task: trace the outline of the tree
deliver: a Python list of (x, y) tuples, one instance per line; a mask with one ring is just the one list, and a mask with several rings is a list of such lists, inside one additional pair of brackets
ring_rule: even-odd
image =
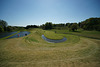
[(3, 30), (2, 26), (0, 26), (0, 32), (4, 32), (4, 28)]
[(2, 20), (0, 20), (0, 26), (4, 27), (8, 27), (6, 26), (8, 25), (6, 21)]
[(43, 24), (39, 26), (41, 27), (39, 28), (45, 29), (45, 25)]
[(7, 25), (8, 25), (6, 21), (2, 20), (0, 20), (0, 25), (4, 30), (5, 32), (7, 29)]
[(52, 22), (46, 22), (45, 25), (44, 29), (46, 30), (51, 29), (52, 29)]
[(86, 20), (81, 22), (80, 27), (86, 30), (95, 30), (100, 31), (100, 18), (88, 18), (90, 19), (86, 19)]
[(69, 26), (70, 24), (71, 23), (66, 23), (66, 26)]
[(77, 23), (73, 23), (71, 26), (71, 30), (74, 31), (78, 29), (78, 27)]
[(78, 26), (81, 27), (81, 22), (80, 23), (79, 21)]
[(7, 31), (13, 31), (13, 27), (9, 26), (7, 27)]
[(28, 25), (27, 24), (26, 29), (33, 28), (40, 28), (36, 25)]

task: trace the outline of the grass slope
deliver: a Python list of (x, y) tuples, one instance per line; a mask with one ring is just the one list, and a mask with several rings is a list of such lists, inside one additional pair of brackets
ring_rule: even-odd
[(64, 37), (59, 34), (57, 34), (51, 31), (45, 31), (44, 36), (50, 39), (52, 39), (56, 40), (63, 39), (63, 38)]
[(61, 34), (59, 35), (64, 36), (68, 38), (68, 40), (64, 42), (60, 43), (49, 43), (43, 40), (41, 37), (42, 34), (45, 34), (45, 31), (40, 29), (34, 29), (29, 31), (32, 33), (24, 37), (11, 39), (4, 40), (0, 40), (0, 67), (100, 67), (100, 40), (86, 38), (73, 35), (65, 34)]

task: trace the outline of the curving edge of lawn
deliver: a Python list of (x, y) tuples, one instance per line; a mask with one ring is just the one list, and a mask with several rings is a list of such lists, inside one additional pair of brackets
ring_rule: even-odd
[(1, 38), (0, 40), (3, 40), (8, 38), (14, 35), (15, 35), (21, 31), (17, 31), (17, 32), (13, 34), (6, 37)]

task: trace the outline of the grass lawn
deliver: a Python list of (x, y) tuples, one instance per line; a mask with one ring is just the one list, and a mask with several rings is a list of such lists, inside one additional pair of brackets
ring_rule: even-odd
[(44, 36), (50, 39), (57, 39), (55, 40), (63, 39), (63, 36), (59, 34), (54, 33), (56, 32), (50, 31), (45, 31)]
[[(33, 29), (28, 31), (32, 32), (28, 35), (24, 37), (9, 39), (4, 40), (0, 40), (0, 67), (100, 67), (100, 40), (87, 38), (79, 36), (67, 34), (62, 34), (62, 33), (57, 34), (51, 31), (48, 31), (40, 29)], [(64, 37), (68, 38), (67, 39), (67, 41), (60, 43), (49, 43), (43, 40), (41, 36), (43, 34), (47, 37), (52, 39), (60, 39)], [(53, 36), (54, 35), (56, 36)]]
[(60, 34), (64, 33), (77, 35), (88, 37), (96, 39), (100, 39), (100, 31), (88, 31), (79, 29), (75, 32), (74, 32), (67, 30), (58, 30), (54, 29), (51, 31), (56, 31), (56, 33)]

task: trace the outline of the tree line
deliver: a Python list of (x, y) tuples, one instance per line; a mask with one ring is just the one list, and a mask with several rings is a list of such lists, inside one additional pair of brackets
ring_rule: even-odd
[(8, 32), (15, 31), (24, 30), (25, 27), (13, 26), (9, 26), (7, 22), (3, 20), (0, 20), (0, 32)]
[(23, 29), (21, 30), (25, 29), (36, 28), (41, 28), (45, 30), (55, 29), (59, 29), (60, 31), (61, 27), (63, 30), (64, 28), (69, 30), (72, 31), (77, 31), (77, 29), (82, 28), (80, 29), (89, 30), (93, 30), (100, 31), (100, 18), (90, 18), (88, 19), (87, 19), (78, 23), (66, 23), (54, 24), (51, 22), (46, 22), (46, 23), (39, 26), (35, 25), (28, 25), (25, 27), (12, 26), (8, 26), (8, 23), (6, 21), (2, 20), (0, 20), (0, 32), (11, 31), (20, 30)]
[(45, 30), (56, 29), (60, 30), (62, 27), (63, 29), (67, 27), (67, 29), (74, 31), (78, 29), (78, 24), (76, 23), (70, 23), (62, 24), (64, 23), (58, 24), (52, 24), (52, 22), (46, 22), (46, 23), (40, 26), (40, 28), (44, 29)]
[(79, 28), (81, 28), (85, 30), (91, 30), (92, 31), (93, 30), (100, 31), (100, 18), (91, 18), (87, 19), (78, 23), (70, 23), (62, 24), (64, 23), (58, 24), (52, 24), (52, 22), (47, 22), (39, 27), (42, 27), (40, 28), (47, 30), (56, 28), (60, 29), (62, 27), (67, 27), (67, 29), (69, 29), (71, 31), (75, 31)]
[(86, 19), (86, 20), (79, 23), (79, 27), (84, 29), (85, 30), (95, 30), (100, 31), (100, 18), (88, 18), (90, 19)]

